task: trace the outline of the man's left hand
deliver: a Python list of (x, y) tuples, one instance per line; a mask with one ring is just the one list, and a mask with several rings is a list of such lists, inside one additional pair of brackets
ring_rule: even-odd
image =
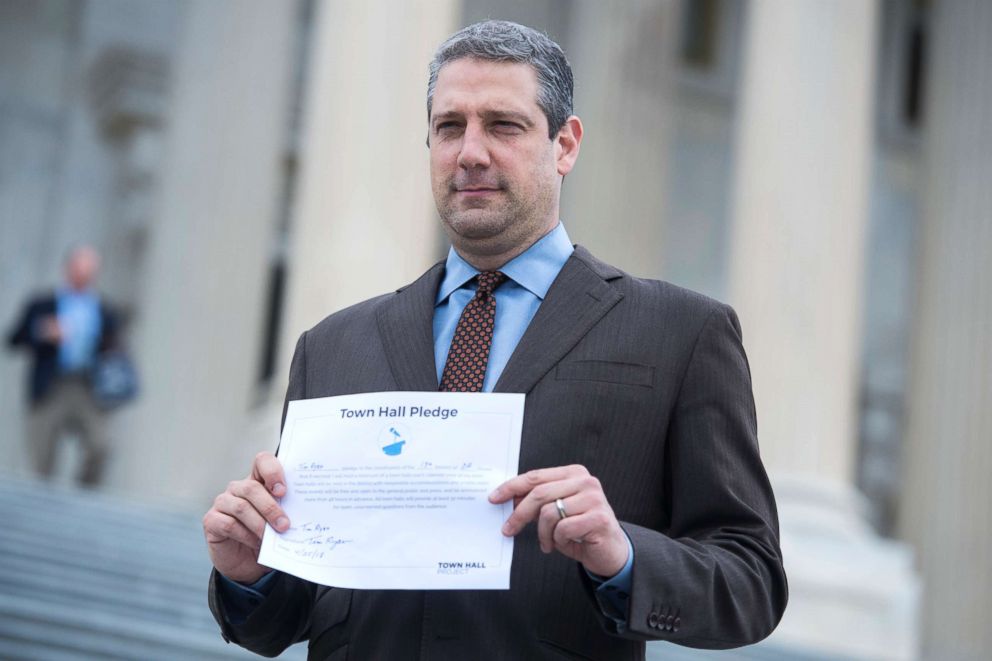
[[(537, 521), (538, 540), (542, 551), (548, 554), (555, 550), (581, 563), (590, 573), (606, 578), (616, 575), (626, 564), (628, 553), (628, 542), (604, 493), (600, 482), (581, 464), (533, 470), (515, 477), (497, 487), (489, 497), (490, 503), (499, 504), (514, 499), (514, 511), (501, 529), (505, 536), (516, 536), (530, 521)], [(558, 510), (557, 499), (560, 499), (565, 516)]]

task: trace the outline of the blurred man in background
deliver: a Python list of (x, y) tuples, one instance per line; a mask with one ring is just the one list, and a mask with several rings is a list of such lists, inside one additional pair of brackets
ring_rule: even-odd
[(83, 450), (83, 460), (78, 480), (85, 485), (99, 484), (107, 454), (106, 411), (99, 406), (93, 394), (91, 377), (99, 355), (116, 345), (117, 319), (94, 287), (101, 261), (99, 253), (89, 245), (74, 247), (65, 258), (65, 282), (55, 291), (29, 300), (8, 339), (10, 347), (22, 347), (31, 352), (32, 362), (29, 374), (29, 392), (28, 452), (37, 475), (48, 478), (53, 472), (58, 444), (64, 432), (76, 432)]

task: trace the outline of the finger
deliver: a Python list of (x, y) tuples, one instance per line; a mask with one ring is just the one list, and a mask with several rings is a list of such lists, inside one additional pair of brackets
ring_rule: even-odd
[(276, 456), (268, 452), (260, 452), (255, 456), (250, 477), (264, 485), (266, 489), (276, 497), (280, 497), (286, 494), (285, 477), (281, 462)]
[(248, 500), (233, 495), (228, 492), (224, 492), (217, 497), (214, 502), (214, 509), (222, 514), (232, 517), (237, 520), (260, 539), (264, 532), (266, 522), (263, 517)]
[(594, 495), (587, 492), (581, 492), (569, 497), (560, 499), (566, 516), (562, 516), (557, 507), (557, 500), (547, 503), (540, 509), (537, 526), (538, 530), (538, 538), (542, 551), (549, 553), (556, 547), (554, 532), (558, 524), (564, 520), (580, 514), (602, 501)]
[(262, 484), (252, 478), (233, 482), (228, 487), (227, 492), (234, 496), (244, 499), (275, 529), (282, 532), (289, 528), (290, 523), (284, 512), (273, 497)]
[(508, 501), (512, 498), (525, 496), (536, 487), (541, 484), (589, 474), (585, 466), (577, 465), (563, 466), (532, 470), (514, 477), (498, 486), (489, 496), (490, 501), (497, 504)]
[(567, 498), (578, 493), (584, 488), (590, 488), (591, 484), (588, 480), (589, 476), (575, 477), (537, 485), (522, 499), (504, 525), (503, 532), (507, 535), (515, 535), (530, 522), (538, 519), (541, 510), (546, 504), (553, 503), (558, 498)]
[(610, 508), (603, 507), (592, 510), (575, 517), (569, 517), (561, 522), (554, 530), (555, 546), (561, 553), (582, 563), (589, 572), (602, 577), (612, 577), (621, 571), (630, 558), (630, 544)]
[(258, 552), (262, 540), (235, 518), (212, 509), (204, 518), (203, 525), (208, 543), (218, 543), (233, 540)]
[(540, 510), (537, 523), (537, 533), (539, 545), (542, 552), (549, 553), (554, 550), (553, 529), (560, 519), (557, 509), (554, 503), (546, 503)]
[[(555, 548), (554, 531), (557, 525), (563, 520), (557, 506), (557, 501), (553, 501), (546, 504), (540, 509), (537, 522), (537, 531), (538, 539), (541, 550), (545, 553), (551, 553)], [(562, 502), (564, 506), (565, 501), (563, 498)]]
[(574, 516), (569, 516), (558, 523), (552, 531), (552, 539), (555, 546), (566, 550), (576, 543), (591, 544), (597, 544), (612, 535), (614, 531), (614, 527), (619, 525), (615, 520), (611, 510), (607, 508), (594, 508)]

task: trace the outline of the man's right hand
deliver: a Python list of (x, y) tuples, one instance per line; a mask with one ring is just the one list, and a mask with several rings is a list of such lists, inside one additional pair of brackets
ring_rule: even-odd
[(257, 563), (266, 521), (280, 533), (290, 528), (290, 522), (276, 500), (286, 494), (284, 473), (280, 462), (272, 453), (262, 452), (255, 457), (250, 475), (245, 479), (231, 482), (225, 491), (216, 497), (212, 507), (203, 517), (203, 526), (211, 561), (218, 572), (230, 579), (247, 585), (255, 582), (271, 570)]
[(42, 341), (52, 344), (61, 344), (63, 337), (62, 329), (57, 317), (53, 315), (49, 315), (40, 320), (39, 331), (39, 336)]

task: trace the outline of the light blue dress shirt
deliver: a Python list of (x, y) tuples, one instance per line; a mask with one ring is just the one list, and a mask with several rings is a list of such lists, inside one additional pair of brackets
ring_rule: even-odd
[[(496, 312), (492, 344), (483, 386), (483, 392), (492, 392), (510, 357), (534, 316), (552, 284), (574, 249), (563, 226), (560, 222), (557, 227), (498, 270), (509, 278), (495, 290)], [(475, 295), (478, 283), (474, 279), (480, 271), (466, 262), (452, 247), (447, 257), (445, 274), (439, 286), (433, 320), (434, 348), (438, 382), (441, 377), (455, 329), (464, 308)]]
[[(492, 391), (517, 345), (574, 248), (563, 226), (560, 222), (556, 227), (525, 251), (499, 269), (508, 279), (495, 290), (496, 306), (493, 339), (483, 386), (485, 392)], [(464, 308), (475, 295), (479, 270), (469, 264), (452, 247), (447, 257), (445, 274), (438, 289), (433, 320), (435, 362), (439, 383), (456, 326)], [(621, 631), (626, 627), (626, 615), (632, 576), (633, 548), (628, 538), (628, 562), (617, 575), (608, 579), (588, 574), (598, 586), (596, 592), (602, 611), (617, 623)], [(228, 616), (232, 624), (243, 623), (248, 614), (264, 599), (273, 575), (273, 571), (251, 586), (243, 586), (221, 577), (221, 584), (227, 598)]]
[(102, 330), (102, 323), (99, 297), (92, 291), (80, 291), (64, 288), (56, 292), (56, 312), (59, 324), (63, 332), (63, 339), (59, 346), (59, 366), (62, 371), (68, 373), (84, 371), (92, 366), (95, 359)]

